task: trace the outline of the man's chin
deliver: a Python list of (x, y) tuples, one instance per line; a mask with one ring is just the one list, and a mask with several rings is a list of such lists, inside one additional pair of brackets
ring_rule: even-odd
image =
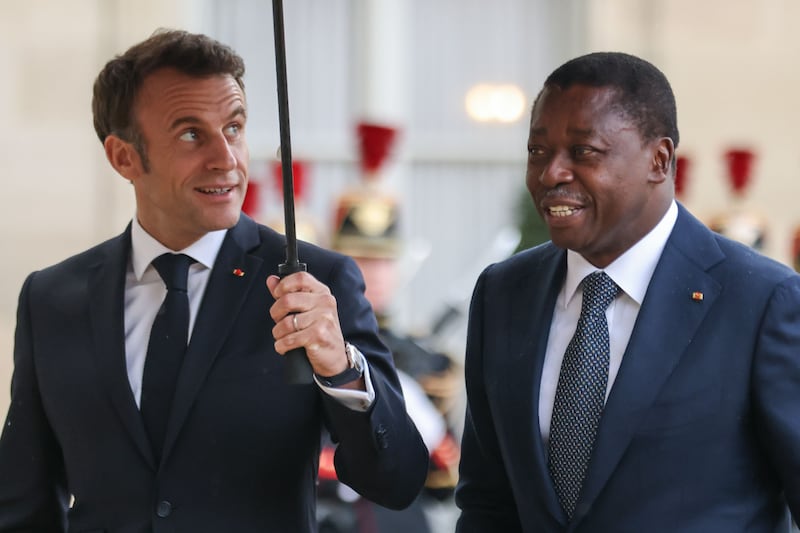
[(559, 248), (577, 251), (582, 245), (575, 239), (574, 232), (570, 231), (560, 231), (551, 227), (549, 232), (552, 243)]
[(226, 230), (232, 228), (239, 222), (242, 212), (238, 210), (238, 212), (229, 214), (206, 221), (205, 231), (208, 232)]

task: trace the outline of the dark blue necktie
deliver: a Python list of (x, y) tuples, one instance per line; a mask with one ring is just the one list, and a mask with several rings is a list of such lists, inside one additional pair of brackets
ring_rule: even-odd
[(571, 519), (587, 472), (601, 415), (604, 407), (608, 378), (610, 352), (609, 343), (609, 334), (605, 311), (619, 292), (619, 287), (603, 271), (597, 271), (584, 278), (582, 307), (575, 333), (567, 348), (562, 364), (555, 397), (550, 430), (548, 466), (559, 500), (567, 515)]
[(152, 325), (143, 374), (141, 400), (141, 412), (157, 460), (160, 460), (165, 437), (165, 432), (177, 379), (188, 343), (189, 309), (187, 289), (188, 271), (193, 259), (185, 255), (168, 253), (160, 256), (152, 262), (167, 287), (167, 293)]

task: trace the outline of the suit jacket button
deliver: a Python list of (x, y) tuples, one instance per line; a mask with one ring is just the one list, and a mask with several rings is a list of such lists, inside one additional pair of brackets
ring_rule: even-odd
[(158, 503), (156, 509), (156, 513), (158, 517), (164, 518), (168, 517), (172, 511), (172, 504), (168, 501), (165, 500)]

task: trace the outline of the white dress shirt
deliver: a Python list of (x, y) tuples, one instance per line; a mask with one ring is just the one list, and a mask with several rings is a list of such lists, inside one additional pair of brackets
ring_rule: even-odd
[[(665, 245), (677, 219), (678, 209), (674, 200), (668, 210), (657, 225), (637, 243), (603, 270), (621, 289), (619, 296), (609, 305), (606, 314), (609, 329), (610, 349), (609, 376), (606, 393), (606, 399), (613, 385), (649, 283)], [(576, 252), (568, 250), (566, 278), (557, 298), (547, 344), (539, 397), (539, 417), (541, 434), (546, 443), (549, 439), (550, 425), (558, 380), (565, 351), (575, 331), (582, 304), (582, 279), (598, 269)]]
[[(151, 264), (152, 260), (165, 253), (173, 252), (147, 233), (134, 216), (131, 227), (132, 250), (126, 273), (124, 319), (127, 375), (136, 403), (140, 405), (143, 372), (151, 327), (166, 294), (166, 288), (159, 274)], [(219, 230), (207, 234), (186, 248), (176, 252), (188, 255), (196, 261), (190, 267), (187, 287), (190, 311), (189, 336), (191, 340), (195, 320), (209, 280), (210, 273), (228, 230)], [(366, 410), (376, 396), (369, 375), (369, 367), (361, 353), (367, 392), (325, 387), (319, 384), (320, 388), (354, 410)]]

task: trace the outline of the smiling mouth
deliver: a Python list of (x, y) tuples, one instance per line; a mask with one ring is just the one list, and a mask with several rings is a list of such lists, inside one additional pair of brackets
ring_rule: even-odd
[(547, 208), (548, 214), (554, 217), (564, 217), (572, 215), (580, 211), (580, 208), (578, 208), (567, 206), (555, 206)]
[(221, 195), (229, 193), (234, 187), (220, 187), (218, 188), (197, 188), (196, 190), (204, 194), (213, 195)]

